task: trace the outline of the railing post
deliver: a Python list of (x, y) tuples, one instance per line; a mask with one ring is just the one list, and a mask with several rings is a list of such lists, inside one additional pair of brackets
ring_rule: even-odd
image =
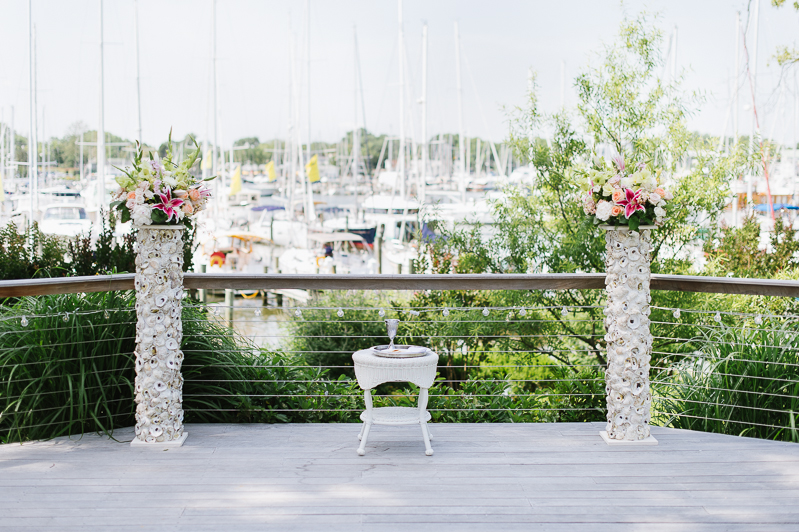
[(377, 273), (382, 275), (382, 266), (383, 262), (382, 257), (383, 229), (384, 225), (380, 224), (377, 229), (377, 233), (374, 241), (376, 250), (377, 268)]
[[(199, 289), (198, 294), (199, 301), (204, 304), (207, 303), (207, 294), (206, 289)], [(203, 264), (204, 265), (200, 265), (200, 273), (206, 273), (207, 269), (207, 266)]]
[(233, 312), (234, 309), (235, 291), (231, 289), (225, 289), (225, 318), (226, 324), (229, 328), (233, 328), (234, 321)]
[(136, 328), (135, 392), (136, 410), (135, 438), (131, 441), (131, 446), (180, 447), (188, 435), (183, 428), (182, 390), (183, 378), (180, 370), (184, 356), (180, 348), (182, 336), (183, 258), (183, 226), (151, 226), (138, 227), (135, 282), (137, 323)]
[(607, 352), (606, 388), (608, 409), (606, 430), (599, 433), (608, 444), (658, 444), (650, 434), (650, 418), (651, 394), (649, 377), (652, 346), (652, 336), (650, 330), (650, 270), (651, 234), (652, 226), (641, 226), (638, 231), (631, 231), (626, 227), (603, 226), (606, 231), (606, 277), (607, 305), (604, 311), (605, 317)]

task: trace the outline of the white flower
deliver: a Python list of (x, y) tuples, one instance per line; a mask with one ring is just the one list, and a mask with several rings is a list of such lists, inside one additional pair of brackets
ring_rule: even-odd
[(660, 195), (655, 192), (652, 192), (649, 196), (648, 201), (654, 205), (658, 205), (661, 201), (662, 199)]
[(596, 214), (597, 218), (603, 221), (607, 221), (611, 215), (613, 205), (612, 203), (604, 200), (600, 200), (596, 207)]
[(666, 191), (665, 197), (664, 199), (669, 201), (673, 199), (673, 193), (670, 191)]
[(606, 183), (602, 188), (603, 195), (607, 196), (611, 196), (613, 193), (614, 188), (613, 188), (612, 184), (608, 183)]
[(596, 213), (596, 205), (592, 197), (589, 195), (584, 198), (583, 203), (583, 207), (585, 214), (590, 215)]
[(649, 192), (653, 192), (657, 187), (657, 181), (654, 176), (650, 176), (642, 181), (640, 187)]
[(630, 177), (625, 177), (620, 180), (620, 184), (621, 188), (627, 189), (632, 187), (633, 185), (633, 179)]
[(144, 204), (135, 204), (131, 214), (132, 221), (134, 225), (139, 225), (139, 226), (152, 224), (152, 220), (151, 216), (152, 208)]
[(666, 215), (666, 211), (661, 207), (657, 206), (659, 207), (655, 207), (654, 212), (656, 216), (656, 217), (661, 218), (665, 216)]

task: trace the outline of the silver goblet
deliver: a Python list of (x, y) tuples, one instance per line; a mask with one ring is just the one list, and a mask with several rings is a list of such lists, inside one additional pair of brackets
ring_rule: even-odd
[(393, 351), (394, 347), (394, 339), (397, 333), (398, 329), (398, 325), (400, 321), (399, 319), (386, 319), (385, 323), (387, 327), (387, 332), (390, 339), (390, 343), (388, 349)]

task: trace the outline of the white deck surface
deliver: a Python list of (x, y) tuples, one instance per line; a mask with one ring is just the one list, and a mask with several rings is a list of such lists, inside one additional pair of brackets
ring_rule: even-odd
[[(799, 531), (799, 445), (653, 427), (658, 447), (608, 447), (598, 434), (603, 424), (432, 424), (434, 456), (426, 458), (419, 427), (373, 427), (365, 457), (356, 456), (358, 424), (189, 425), (186, 446), (166, 451), (142, 450), (98, 436), (0, 446), (0, 530), (227, 531), (506, 531)], [(118, 439), (131, 440), (132, 428), (114, 433)]]

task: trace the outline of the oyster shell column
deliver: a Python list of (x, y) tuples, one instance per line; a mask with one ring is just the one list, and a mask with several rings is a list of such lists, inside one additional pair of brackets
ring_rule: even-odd
[(181, 372), (183, 354), (180, 348), (182, 336), (181, 304), (183, 293), (183, 226), (138, 226), (135, 282), (137, 323), (136, 333), (135, 368), (136, 372), (135, 385), (136, 416), (135, 437), (130, 445), (137, 446), (177, 447), (182, 445), (188, 435), (184, 430), (183, 423), (182, 393), (183, 379)]
[(607, 256), (606, 261), (606, 279), (607, 305), (604, 311), (607, 349), (606, 394), (608, 412), (606, 430), (600, 433), (608, 444), (658, 444), (650, 434), (650, 420), (651, 394), (649, 377), (652, 346), (652, 338), (650, 330), (650, 291), (651, 231), (655, 226), (641, 226), (638, 231), (631, 231), (625, 227), (602, 226), (605, 231)]

